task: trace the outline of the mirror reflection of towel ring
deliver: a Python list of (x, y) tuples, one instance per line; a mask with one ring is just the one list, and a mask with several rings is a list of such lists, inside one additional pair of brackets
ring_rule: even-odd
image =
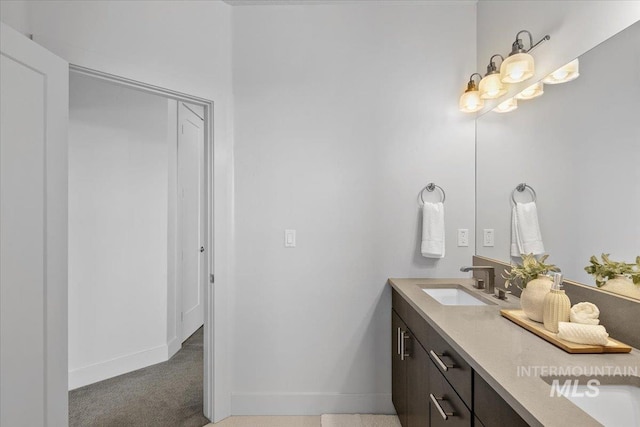
[(424, 201), (423, 194), (426, 189), (429, 192), (433, 192), (436, 188), (439, 189), (442, 195), (442, 199), (441, 202), (444, 203), (446, 198), (446, 195), (444, 190), (439, 186), (433, 183), (430, 183), (422, 189), (420, 193), (420, 199), (423, 205), (425, 204), (425, 199)]
[(525, 189), (529, 189), (532, 195), (532, 202), (536, 202), (537, 200), (537, 195), (534, 189), (530, 186), (525, 183), (520, 183), (512, 192), (511, 197), (514, 204), (517, 204), (515, 197), (516, 191), (521, 193), (525, 191)]

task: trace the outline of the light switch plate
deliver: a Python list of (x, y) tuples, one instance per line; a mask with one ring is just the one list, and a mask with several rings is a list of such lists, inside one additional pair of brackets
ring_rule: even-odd
[(483, 246), (486, 247), (494, 247), (494, 242), (495, 238), (494, 233), (494, 229), (484, 229), (483, 232)]
[(468, 247), (469, 245), (469, 230), (467, 229), (458, 229), (458, 247)]
[(290, 229), (285, 229), (284, 234), (284, 245), (285, 247), (292, 248), (296, 247), (296, 230)]

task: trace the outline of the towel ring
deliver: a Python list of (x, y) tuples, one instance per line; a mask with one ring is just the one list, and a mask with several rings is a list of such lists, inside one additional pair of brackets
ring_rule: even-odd
[(439, 189), (442, 195), (442, 201), (440, 202), (444, 203), (446, 198), (446, 196), (445, 192), (441, 187), (437, 185), (432, 182), (433, 183), (430, 183), (421, 190), (420, 195), (420, 199), (423, 205), (424, 205), (425, 201), (423, 197), (423, 193), (426, 189), (429, 192), (433, 192), (436, 188)]
[(515, 195), (516, 191), (521, 193), (525, 191), (525, 189), (529, 189), (532, 194), (533, 197), (532, 202), (536, 202), (537, 200), (537, 195), (534, 189), (530, 186), (525, 183), (520, 183), (512, 192), (511, 197), (514, 204), (518, 204), (517, 203), (515, 199)]

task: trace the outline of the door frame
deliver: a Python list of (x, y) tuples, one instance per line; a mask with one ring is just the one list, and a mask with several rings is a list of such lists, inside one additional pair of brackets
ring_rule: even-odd
[[(214, 172), (214, 101), (115, 75), (70, 63), (69, 68), (70, 74), (76, 74), (88, 76), (147, 93), (158, 95), (180, 102), (195, 104), (204, 107), (204, 160), (205, 164), (204, 195), (204, 202), (206, 219), (203, 223), (206, 248), (206, 277), (209, 277), (208, 286), (204, 286), (204, 330), (203, 413), (209, 419), (214, 421), (215, 359), (214, 361), (215, 347), (213, 328), (215, 300), (212, 287), (214, 270)], [(177, 301), (172, 311), (174, 316), (179, 315)], [(167, 307), (168, 312), (172, 307)]]

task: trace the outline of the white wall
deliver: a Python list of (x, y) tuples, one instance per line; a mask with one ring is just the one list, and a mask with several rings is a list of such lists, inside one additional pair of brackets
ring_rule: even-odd
[(230, 345), (225, 341), (230, 327), (228, 310), (233, 279), (232, 266), (233, 158), (231, 76), (231, 6), (221, 1), (34, 1), (27, 2), (26, 19), (21, 18), (24, 9), (8, 8), (2, 0), (2, 20), (10, 23), (27, 21), (21, 31), (34, 34), (34, 39), (71, 63), (213, 100), (215, 104), (214, 119), (214, 188), (215, 198), (213, 223), (215, 236), (214, 259), (216, 285), (213, 289), (217, 308), (213, 325), (219, 340), (215, 350), (215, 371), (217, 387), (214, 391), (216, 406), (213, 416), (217, 421), (230, 413), (229, 385)]
[(0, 3), (0, 21), (10, 26), (16, 30), (24, 34), (29, 33), (30, 29), (28, 14), (28, 2), (25, 0), (2, 0)]
[(167, 359), (166, 325), (167, 321), (167, 235), (168, 189), (167, 100), (161, 97), (147, 94), (78, 75), (72, 75), (70, 83), (69, 146), (69, 385), (72, 389), (162, 361)]
[[(494, 54), (508, 55), (517, 32), (524, 29), (531, 32), (535, 43), (548, 33), (552, 39), (538, 46), (532, 53), (536, 61), (536, 74), (531, 80), (512, 86), (505, 98), (513, 96), (533, 82), (537, 81), (640, 19), (640, 1), (591, 1), (519, 1), (479, 0), (477, 8), (477, 65), (476, 70), (484, 75), (490, 57)], [(488, 110), (498, 102), (486, 103), (485, 109)], [(528, 48), (528, 37), (526, 40), (525, 44)]]
[[(475, 63), (475, 3), (394, 4), (352, 3), (335, 5), (234, 7), (233, 20), (236, 169), (235, 217), (237, 286), (234, 320), (233, 414), (291, 414), (337, 412), (393, 412), (390, 396), (390, 294), (387, 277), (449, 277), (461, 275), (459, 267), (470, 262), (474, 247), (456, 248), (456, 228), (474, 228), (474, 119), (457, 111), (457, 100)], [(420, 213), (417, 198), (420, 189), (432, 180), (446, 190), (446, 258), (434, 261), (419, 255)], [(297, 248), (283, 248), (283, 229), (297, 229)]]

